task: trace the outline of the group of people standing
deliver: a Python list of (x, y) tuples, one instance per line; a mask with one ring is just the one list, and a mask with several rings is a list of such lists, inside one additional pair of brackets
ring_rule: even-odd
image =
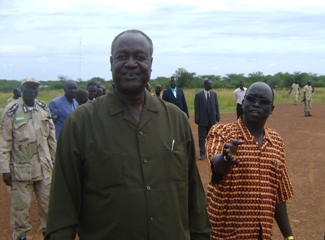
[[(56, 147), (56, 142), (58, 139), (65, 120), (69, 114), (79, 106), (87, 102), (91, 101), (105, 93), (106, 89), (100, 85), (98, 81), (91, 81), (86, 88), (93, 90), (91, 86), (95, 86), (95, 92), (89, 94), (87, 89), (78, 89), (76, 81), (70, 80), (65, 81), (64, 88), (64, 95), (56, 98), (51, 101), (48, 106), (44, 103), (36, 99), (38, 94), (38, 90), (41, 83), (33, 77), (26, 77), (21, 84), (21, 91), (17, 88), (13, 90), (13, 97), (7, 100), (1, 123), (0, 146), (0, 150), (2, 154), (0, 158), (0, 173), (2, 173), (4, 183), (8, 186), (11, 198), (11, 211), (10, 216), (11, 226), (14, 228), (13, 239), (26, 239), (26, 232), (30, 230), (31, 226), (29, 222), (29, 210), (33, 192), (35, 192), (39, 210), (40, 230), (45, 236), (51, 178), (55, 157)], [(86, 91), (83, 102), (77, 103), (78, 93)]]
[[(312, 116), (311, 113), (312, 103), (311, 105), (312, 99), (312, 93), (314, 92), (314, 88), (311, 84), (311, 81), (308, 80), (306, 85), (304, 86), (303, 91), (304, 96), (301, 102), (305, 103), (304, 104), (304, 109), (305, 117), (309, 117)], [(289, 95), (292, 91), (294, 98), (294, 104), (296, 105), (298, 101), (298, 98), (300, 94), (300, 89), (298, 81), (296, 80), (292, 85), (288, 94)]]
[[(237, 100), (239, 115), (236, 123), (216, 124), (220, 119), (217, 95), (212, 89), (212, 81), (204, 81), (204, 89), (195, 95), (195, 120), (199, 129), (200, 160), (208, 159), (211, 178), (206, 194), (197, 168), (193, 136), (188, 119), (189, 115), (183, 91), (177, 87), (175, 78), (170, 78), (170, 88), (161, 93), (161, 86), (155, 86), (155, 98), (147, 90), (153, 63), (153, 42), (146, 34), (138, 30), (127, 30), (116, 36), (112, 42), (110, 60), (113, 84), (106, 95), (76, 108), (73, 98), (77, 86), (69, 80), (65, 88), (66, 99), (56, 98), (49, 106), (64, 106), (63, 114), (71, 110), (60, 129), (59, 136), (56, 143), (54, 121), (61, 117), (58, 110), (52, 115), (46, 105), (36, 99), (39, 82), (33, 78), (26, 78), (22, 83), (23, 99), (14, 101), (5, 108), (1, 124), (0, 141), (0, 168), (4, 181), (11, 189), (12, 202), (11, 221), (14, 228), (14, 239), (26, 239), (26, 232), (30, 229), (27, 212), (20, 211), (29, 207), (31, 193), (35, 190), (40, 210), (41, 230), (47, 240), (59, 239), (74, 240), (77, 234), (80, 239), (167, 239), (171, 240), (218, 239), (272, 239), (272, 225), (275, 218), (285, 240), (293, 239), (285, 202), (293, 196), (292, 187), (287, 173), (283, 141), (277, 133), (265, 126), (266, 120), (274, 109), (274, 94), (271, 86), (261, 82), (254, 83), (248, 89), (240, 88), (242, 101)], [(15, 193), (25, 191), (28, 196), (25, 201)], [(88, 87), (89, 93), (96, 90), (92, 87)]]

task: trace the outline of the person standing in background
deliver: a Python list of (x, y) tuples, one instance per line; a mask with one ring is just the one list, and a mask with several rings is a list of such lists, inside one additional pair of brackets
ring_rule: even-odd
[(77, 90), (76, 97), (77, 98), (75, 98), (78, 103), (79, 107), (80, 106), (88, 102), (89, 102), (88, 95), (89, 94), (87, 90), (86, 89), (78, 88)]
[(10, 103), (5, 107), (1, 122), (0, 137), (0, 173), (2, 173), (3, 181), (9, 188), (11, 199), (10, 222), (14, 230), (13, 237), (14, 240), (26, 240), (26, 233), (31, 230), (31, 226), (29, 218), (31, 201), (33, 192), (35, 192), (38, 206), (38, 213), (40, 224), (40, 231), (45, 235), (48, 208), (50, 184), (56, 149), (55, 128), (47, 106), (42, 102), (36, 99), (40, 82), (32, 77), (27, 77), (21, 82), (22, 98)]
[(161, 99), (162, 99), (161, 90), (162, 92), (162, 86), (159, 84), (158, 83), (155, 87), (155, 93), (152, 94), (152, 96), (155, 96)]
[(58, 140), (62, 127), (67, 116), (78, 107), (78, 103), (75, 99), (77, 90), (77, 85), (75, 81), (73, 80), (67, 80), (64, 86), (64, 90), (65, 94), (59, 97), (53, 99), (49, 104), (50, 111), (55, 125), (56, 135), (56, 140)]
[(247, 88), (245, 88), (243, 83), (241, 80), (238, 85), (238, 87), (234, 92), (234, 98), (236, 102), (236, 106), (237, 120), (243, 114), (242, 105), (243, 100), (246, 93)]
[(205, 140), (208, 133), (212, 125), (213, 125), (220, 121), (220, 115), (217, 94), (211, 90), (213, 86), (212, 81), (208, 80), (204, 80), (204, 90), (201, 91), (195, 94), (194, 108), (195, 110), (195, 123), (198, 124), (198, 133), (200, 153), (199, 160), (204, 160), (206, 152), (205, 145)]
[(185, 112), (188, 117), (189, 117), (188, 109), (184, 93), (182, 89), (176, 87), (176, 77), (172, 76), (170, 80), (170, 88), (164, 90), (163, 94), (162, 99), (173, 104), (177, 106), (184, 112)]
[(21, 91), (17, 88), (16, 87), (13, 91), (13, 95), (14, 94), (12, 98), (7, 99), (6, 102), (5, 106), (6, 106), (11, 102), (20, 98), (21, 96)]
[(313, 116), (311, 115), (311, 111), (312, 103), (311, 105), (312, 99), (312, 93), (314, 92), (314, 88), (311, 84), (311, 81), (307, 81), (307, 85), (305, 85), (303, 89), (304, 95), (303, 102), (304, 100), (304, 107), (305, 117)]
[(296, 79), (295, 83), (293, 83), (290, 90), (288, 94), (291, 94), (292, 91), (294, 95), (294, 104), (296, 105), (298, 101), (298, 97), (300, 93), (300, 90), (299, 85), (297, 80)]

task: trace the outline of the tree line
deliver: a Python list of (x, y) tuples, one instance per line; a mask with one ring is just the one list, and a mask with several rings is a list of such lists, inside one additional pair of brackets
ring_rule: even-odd
[[(302, 88), (309, 80), (314, 87), (325, 87), (325, 75), (318, 75), (316, 74), (303, 72), (285, 73), (280, 72), (273, 75), (264, 75), (263, 72), (258, 72), (250, 73), (246, 76), (243, 74), (226, 74), (225, 76), (215, 75), (198, 75), (194, 72), (190, 72), (183, 68), (178, 68), (173, 75), (166, 77), (162, 76), (150, 80), (153, 89), (156, 84), (161, 84), (163, 89), (169, 88), (169, 83), (170, 77), (174, 75), (177, 79), (177, 87), (188, 89), (195, 88), (203, 88), (203, 82), (206, 80), (211, 80), (214, 88), (220, 88), (233, 89), (237, 87), (240, 81), (244, 82), (244, 86), (248, 86), (255, 82), (260, 81), (265, 82), (275, 89), (289, 89), (296, 80)], [(64, 89), (64, 82), (70, 78), (60, 75), (57, 80), (41, 80), (42, 85), (42, 89)], [(12, 80), (0, 79), (0, 92), (12, 92), (14, 88), (20, 88), (20, 81), (16, 80)], [(108, 80), (98, 77), (94, 77), (85, 81), (81, 79), (77, 79), (78, 87), (86, 88), (88, 83), (93, 80), (97, 80), (108, 89), (112, 83), (112, 79)]]

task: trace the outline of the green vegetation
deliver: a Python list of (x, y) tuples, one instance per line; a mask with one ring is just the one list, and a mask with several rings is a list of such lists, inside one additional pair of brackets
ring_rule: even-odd
[[(300, 91), (302, 93), (302, 89), (309, 80), (315, 88), (315, 92), (313, 95), (313, 102), (325, 102), (325, 76), (310, 73), (294, 72), (293, 74), (280, 72), (272, 76), (270, 75), (265, 75), (261, 72), (250, 73), (247, 77), (243, 74), (227, 74), (223, 77), (215, 75), (196, 75), (196, 73), (189, 72), (183, 68), (178, 68), (173, 75), (173, 76), (177, 77), (177, 86), (184, 89), (190, 114), (194, 114), (194, 97), (195, 93), (203, 89), (203, 82), (206, 80), (211, 80), (213, 84), (214, 90), (218, 93), (219, 105), (221, 113), (228, 113), (235, 112), (235, 107), (236, 105), (233, 98), (233, 92), (240, 81), (244, 82), (245, 87), (247, 87), (253, 83), (259, 81), (265, 82), (274, 88), (275, 96), (275, 105), (282, 104), (293, 103), (293, 96), (287, 94), (293, 82), (298, 81), (301, 88)], [(63, 94), (64, 83), (69, 78), (62, 76), (58, 76), (58, 80), (54, 80), (40, 81), (42, 85), (39, 91), (38, 99), (42, 100), (47, 104), (54, 98)], [(7, 99), (13, 96), (12, 92), (14, 88), (20, 88), (20, 81), (14, 80), (0, 80), (0, 107), (4, 106)], [(112, 81), (105, 81), (105, 79), (99, 77), (95, 77), (83, 82), (81, 79), (77, 79), (78, 87), (82, 88), (86, 88), (88, 83), (93, 80), (97, 80), (108, 89), (112, 85)], [(169, 86), (169, 82), (170, 76), (166, 77), (158, 77), (149, 81), (152, 88), (152, 93), (156, 84), (161, 84), (163, 89), (167, 89)], [(298, 99), (302, 100), (302, 95)]]
[[(217, 92), (218, 96), (219, 105), (221, 114), (230, 113), (235, 112), (236, 105), (233, 97), (233, 93), (234, 89), (212, 89)], [(51, 90), (47, 88), (40, 88), (39, 93), (37, 99), (41, 100), (47, 104), (54, 98), (60, 96), (64, 94), (64, 90)], [(288, 95), (288, 90), (275, 90), (275, 105), (282, 104), (289, 104), (293, 103), (293, 95)], [(196, 88), (194, 89), (186, 89), (184, 90), (190, 114), (194, 114), (194, 97), (196, 92), (202, 90), (202, 88)], [(313, 102), (325, 102), (325, 88), (315, 88), (315, 91), (313, 95)], [(12, 97), (13, 93), (0, 93), (0, 106), (4, 107), (7, 99)], [(299, 102), (301, 100), (303, 95), (302, 90), (299, 98)]]
[[(222, 113), (220, 114), (231, 113), (236, 111), (236, 105), (234, 99), (233, 93), (234, 89), (233, 90), (227, 89), (212, 89), (217, 92), (220, 111)], [(293, 98), (294, 100), (293, 94), (288, 95), (288, 90), (275, 90), (275, 100), (274, 105), (285, 104), (293, 104)], [(194, 114), (194, 99), (195, 93), (203, 89), (188, 89), (184, 90), (186, 99), (188, 106), (190, 114)], [(325, 102), (325, 88), (315, 88), (315, 92), (313, 94), (312, 98), (312, 102)], [(301, 101), (303, 97), (303, 92), (300, 90), (301, 94), (298, 101)], [(301, 107), (302, 105), (304, 103), (301, 103)]]

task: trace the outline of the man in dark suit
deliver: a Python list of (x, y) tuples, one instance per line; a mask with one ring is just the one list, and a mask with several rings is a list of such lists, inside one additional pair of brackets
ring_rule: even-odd
[(205, 156), (206, 151), (205, 146), (205, 139), (212, 125), (220, 121), (220, 116), (217, 96), (216, 92), (210, 91), (212, 88), (212, 81), (206, 80), (204, 83), (204, 87), (205, 89), (195, 94), (194, 109), (195, 107), (195, 123), (198, 124), (198, 131), (199, 143), (200, 153), (199, 160), (203, 160)]
[(162, 99), (168, 102), (172, 103), (177, 106), (184, 112), (186, 113), (189, 118), (189, 116), (188, 109), (183, 90), (181, 88), (177, 88), (176, 85), (176, 78), (173, 76), (170, 81), (170, 88), (165, 90), (163, 93)]

